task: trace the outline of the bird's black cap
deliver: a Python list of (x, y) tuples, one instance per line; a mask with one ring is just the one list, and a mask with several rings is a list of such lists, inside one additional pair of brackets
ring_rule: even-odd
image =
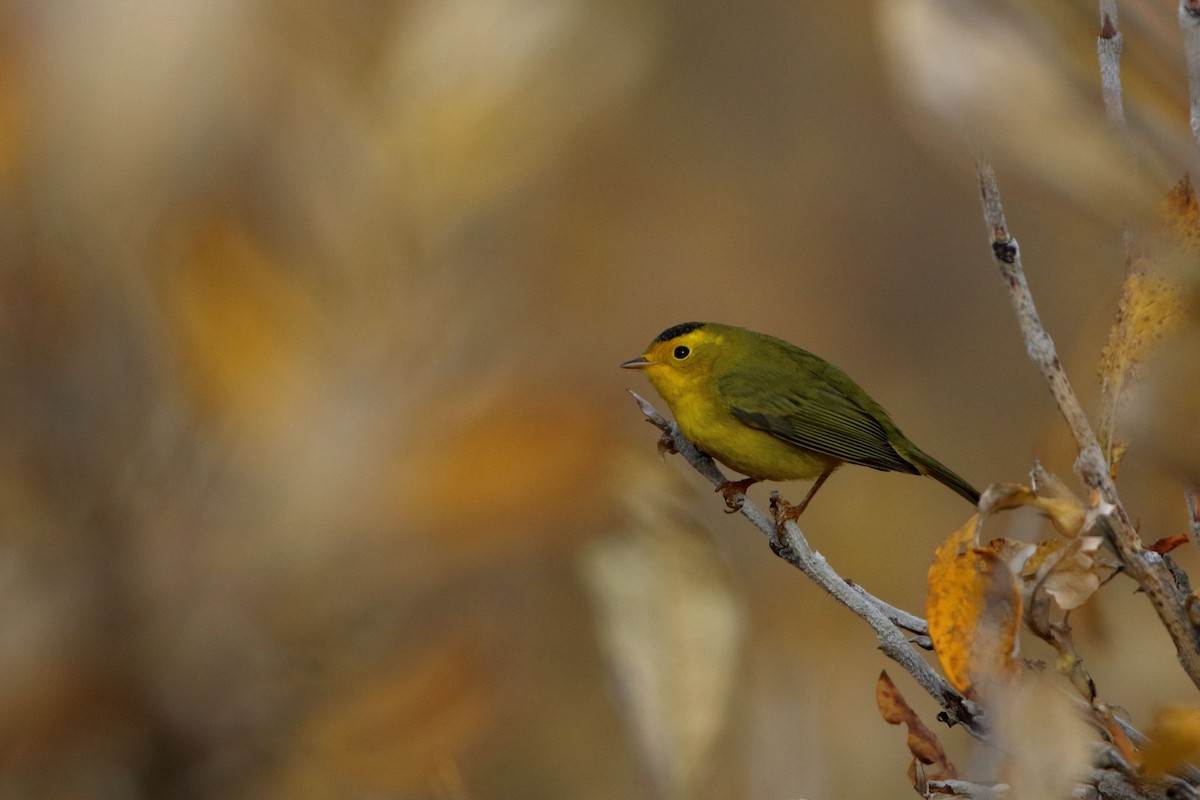
[(659, 334), (654, 341), (656, 343), (668, 341), (677, 337), (691, 332), (704, 327), (705, 323), (701, 322), (686, 322), (671, 327)]

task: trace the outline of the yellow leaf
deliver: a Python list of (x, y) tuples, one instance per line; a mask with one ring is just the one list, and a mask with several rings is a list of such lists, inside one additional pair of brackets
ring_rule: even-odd
[(1144, 747), (1145, 771), (1149, 777), (1159, 777), (1176, 769), (1186, 763), (1200, 761), (1200, 707), (1162, 707), (1155, 713), (1153, 722), (1147, 732), (1150, 742)]
[(1022, 610), (1022, 600), (1019, 582), (1003, 558), (994, 551), (974, 547), (977, 514), (959, 530), (951, 534), (936, 551), (934, 561), (929, 570), (926, 607), (930, 636), (946, 677), (954, 687), (974, 700), (994, 685), (1006, 683), (1018, 673), (1016, 660), (1017, 636)]
[(1141, 252), (1131, 252), (1116, 316), (1099, 364), (1102, 394), (1101, 424), (1099, 438), (1114, 475), (1127, 444), (1119, 438), (1118, 420), (1139, 377), (1140, 367), (1150, 353), (1165, 336), (1176, 329), (1184, 316), (1185, 305), (1179, 283), (1170, 273), (1172, 264), (1188, 253), (1194, 254), (1200, 245), (1200, 230), (1197, 226), (1197, 200), (1189, 178), (1186, 174), (1164, 199), (1161, 210), (1162, 224), (1158, 235), (1166, 245)]

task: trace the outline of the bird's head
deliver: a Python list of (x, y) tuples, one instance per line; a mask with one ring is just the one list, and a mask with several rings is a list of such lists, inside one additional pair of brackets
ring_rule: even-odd
[(710, 378), (726, 344), (726, 326), (699, 322), (689, 322), (673, 326), (665, 330), (654, 339), (642, 356), (622, 363), (622, 368), (643, 370), (657, 391), (670, 404), (686, 393), (693, 391)]

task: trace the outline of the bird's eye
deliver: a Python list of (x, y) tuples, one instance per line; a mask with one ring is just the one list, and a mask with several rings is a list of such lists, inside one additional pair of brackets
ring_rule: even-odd
[(689, 347), (682, 346), (677, 346), (674, 350), (674, 356), (677, 360), (681, 360), (686, 358), (690, 353)]

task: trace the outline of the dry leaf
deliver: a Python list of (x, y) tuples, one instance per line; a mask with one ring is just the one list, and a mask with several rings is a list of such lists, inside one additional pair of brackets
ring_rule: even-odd
[(1045, 514), (1060, 534), (1067, 537), (1075, 536), (1082, 528), (1086, 518), (1086, 510), (1076, 497), (1059, 482), (1054, 485), (1054, 495), (1044, 495), (1024, 485), (1011, 483), (996, 484), (988, 488), (980, 502), (980, 507), (986, 517), (1001, 510), (1030, 506), (1037, 508)]
[(1160, 554), (1166, 554), (1190, 541), (1189, 537), (1185, 534), (1176, 534), (1156, 540), (1153, 544), (1149, 545), (1147, 549)]
[(1021, 585), (1005, 561), (994, 551), (973, 547), (978, 518), (976, 514), (959, 530), (950, 535), (937, 550), (928, 574), (926, 606), (930, 636), (946, 677), (954, 687), (975, 700), (992, 685), (1008, 683), (1018, 672), (1016, 660), (1017, 636), (1022, 610)]
[(1095, 557), (1103, 541), (1103, 537), (1083, 536), (1072, 540), (1059, 550), (1056, 557), (1048, 560), (1038, 571), (1040, 575), (1040, 584), (1062, 610), (1068, 611), (1078, 607), (1088, 600), (1103, 581), (1099, 572), (1103, 567), (1095, 562)]
[[(906, 724), (908, 728), (907, 744), (914, 758), (908, 772), (915, 788), (918, 784), (918, 774), (926, 781), (954, 779), (958, 777), (956, 769), (948, 759), (939, 739), (920, 719), (915, 712), (907, 703), (887, 673), (883, 670), (877, 683), (876, 698), (880, 712), (885, 721), (894, 725)], [(918, 773), (917, 764), (925, 765)]]
[(1099, 363), (1102, 394), (1101, 425), (1098, 434), (1113, 475), (1128, 444), (1119, 434), (1118, 421), (1140, 377), (1140, 367), (1161, 340), (1177, 328), (1184, 317), (1185, 306), (1179, 283), (1171, 273), (1175, 261), (1184, 253), (1194, 253), (1200, 245), (1200, 231), (1197, 227), (1197, 202), (1189, 177), (1185, 174), (1163, 201), (1161, 208), (1162, 226), (1157, 234), (1166, 245), (1148, 252), (1131, 252), (1115, 320)]
[(1094, 699), (1094, 684), (1075, 649), (1070, 628), (1066, 623), (1066, 613), (1088, 601), (1113, 568), (1096, 562), (1095, 556), (1103, 542), (1102, 537), (1080, 536), (1067, 541), (1052, 540), (1039, 544), (1021, 572), (1024, 590), (1025, 621), (1029, 630), (1052, 646), (1057, 654), (1056, 669), (1070, 679), (1082, 698), (1090, 702)]
[(1027, 543), (1001, 537), (991, 540), (979, 550), (992, 553), (1004, 562), (1015, 575), (1022, 575), (1026, 564), (1035, 552), (1037, 547)]
[(1144, 748), (1144, 767), (1147, 775), (1155, 778), (1171, 772), (1186, 763), (1200, 762), (1200, 707), (1167, 707), (1157, 709), (1152, 723), (1147, 732), (1150, 741)]

